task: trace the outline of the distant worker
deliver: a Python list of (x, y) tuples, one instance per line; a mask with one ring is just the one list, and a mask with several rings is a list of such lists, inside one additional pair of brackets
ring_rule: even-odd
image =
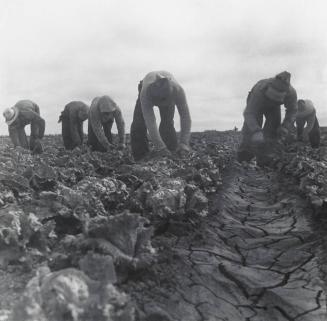
[[(15, 147), (20, 146), (26, 149), (30, 149), (34, 153), (42, 153), (43, 149), (42, 147), (41, 140), (43, 138), (45, 129), (45, 123), (44, 119), (40, 115), (39, 106), (33, 102), (29, 100), (21, 100), (16, 103), (13, 107), (5, 109), (3, 113), (7, 123), (10, 137)], [(30, 140), (28, 141), (25, 131), (25, 126), (30, 124), (31, 128), (30, 133)]]
[[(296, 117), (297, 137), (299, 141), (305, 141), (309, 140), (310, 143), (313, 148), (318, 148), (320, 145), (320, 129), (317, 117), (316, 116), (316, 111), (314, 106), (311, 100), (303, 100), (301, 98), (298, 102), (298, 111)], [(305, 123), (306, 127), (304, 129)]]
[(113, 100), (108, 96), (103, 96), (94, 98), (90, 107), (89, 113), (88, 130), (88, 143), (94, 151), (101, 151), (103, 152), (111, 150), (113, 144), (113, 140), (111, 130), (115, 120), (118, 132), (119, 143), (118, 146), (120, 148), (125, 148), (125, 125), (121, 110)]
[[(286, 137), (293, 127), (296, 116), (297, 108), (297, 95), (295, 90), (290, 83), (291, 74), (285, 71), (278, 74), (273, 78), (259, 80), (248, 94), (246, 107), (244, 113), (244, 122), (242, 130), (242, 140), (237, 155), (238, 161), (249, 161), (256, 156), (260, 155), (261, 152), (267, 152), (267, 143), (276, 141), (280, 137)], [(281, 105), (284, 104), (286, 110), (283, 122), (281, 124)], [(265, 115), (265, 122), (262, 129), (263, 119)]]
[(89, 108), (86, 104), (80, 101), (72, 101), (65, 106), (64, 110), (61, 114), (58, 122), (62, 122), (62, 136), (64, 145), (66, 149), (71, 150), (78, 146), (82, 146), (83, 142), (84, 135), (83, 130), (83, 122), (88, 118), (88, 114)]
[[(181, 86), (171, 74), (165, 71), (154, 71), (147, 74), (139, 84), (138, 89), (139, 92), (134, 111), (133, 120), (131, 127), (131, 143), (132, 153), (135, 160), (141, 160), (149, 151), (149, 144), (147, 134), (148, 130), (151, 141), (154, 145), (155, 151), (160, 155), (167, 155), (171, 151), (186, 152), (190, 151), (189, 145), (191, 126), (191, 118), (184, 90)], [(179, 113), (181, 126), (180, 141), (178, 144), (174, 122), (175, 104)], [(158, 130), (153, 107), (158, 106), (160, 112), (161, 122)]]

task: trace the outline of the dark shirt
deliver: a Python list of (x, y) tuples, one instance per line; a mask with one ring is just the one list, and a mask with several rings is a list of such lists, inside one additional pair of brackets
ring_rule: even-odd
[(266, 91), (273, 78), (261, 80), (254, 86), (250, 92), (247, 100), (247, 104), (243, 114), (244, 116), (244, 120), (248, 127), (251, 132), (255, 132), (262, 129), (258, 121), (258, 116), (262, 116), (269, 112), (270, 109), (276, 108), (283, 104), (284, 104), (286, 110), (284, 119), (282, 125), (286, 127), (292, 126), (294, 122), (296, 117), (297, 107), (297, 94), (294, 88), (291, 86), (285, 97), (283, 102), (277, 102), (270, 99), (265, 95), (265, 91)]
[(84, 120), (80, 118), (79, 114), (82, 112), (86, 115), (88, 114), (89, 108), (86, 104), (80, 101), (72, 101), (65, 106), (64, 110), (61, 115), (60, 120), (63, 118), (67, 117), (69, 121), (70, 132), (73, 145), (78, 146), (82, 144), (83, 142), (83, 122)]
[[(181, 129), (180, 138), (180, 143), (187, 145), (189, 144), (191, 127), (191, 118), (188, 105), (184, 91), (182, 87), (170, 73), (165, 71), (154, 71), (147, 74), (143, 80), (140, 96), (141, 106), (144, 119), (151, 139), (156, 148), (160, 149), (166, 147), (160, 135), (156, 122), (156, 120), (153, 108), (155, 106), (161, 107), (162, 106), (176, 106), (180, 116)], [(158, 80), (158, 75), (166, 77), (172, 87), (172, 91), (169, 96), (155, 97), (150, 95), (149, 90)]]

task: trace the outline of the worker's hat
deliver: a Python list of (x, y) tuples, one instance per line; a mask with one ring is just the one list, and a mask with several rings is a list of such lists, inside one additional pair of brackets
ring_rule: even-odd
[(99, 97), (97, 104), (98, 104), (98, 108), (101, 113), (112, 113), (116, 110), (118, 106), (117, 105), (109, 96), (105, 95), (106, 96)]
[(298, 107), (297, 113), (296, 116), (297, 119), (305, 119), (311, 115), (315, 112), (315, 108), (312, 101), (307, 99), (299, 99), (297, 103)]
[(275, 76), (270, 83), (266, 91), (266, 96), (271, 99), (278, 102), (283, 102), (290, 88), (290, 81), (291, 75), (288, 71), (283, 71)]
[(5, 118), (6, 122), (8, 126), (12, 124), (16, 119), (18, 115), (18, 110), (14, 107), (9, 107), (11, 108), (6, 108), (3, 113), (3, 115)]

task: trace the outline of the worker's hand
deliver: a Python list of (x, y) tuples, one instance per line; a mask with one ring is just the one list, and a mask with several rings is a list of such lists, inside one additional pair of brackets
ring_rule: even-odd
[(35, 139), (34, 143), (34, 147), (32, 151), (33, 154), (41, 154), (43, 151), (43, 147), (40, 139)]
[(151, 157), (156, 157), (154, 158), (161, 157), (167, 157), (171, 156), (171, 152), (165, 147), (164, 148), (153, 150), (151, 153)]
[(118, 146), (119, 151), (120, 150), (124, 150), (126, 148), (126, 144), (124, 143), (119, 143)]
[(262, 131), (258, 131), (254, 133), (251, 138), (251, 142), (255, 145), (260, 145), (264, 144), (265, 140), (264, 139), (263, 133)]
[(279, 126), (277, 130), (277, 133), (280, 138), (285, 138), (287, 135), (288, 137), (289, 131), (286, 127), (282, 126)]
[(106, 151), (108, 152), (112, 151), (115, 147), (115, 145), (109, 142), (108, 143), (106, 146)]
[(81, 144), (79, 147), (82, 153), (87, 153), (91, 152), (91, 149), (89, 145), (88, 147), (88, 145), (84, 143), (85, 144)]
[(304, 128), (303, 133), (303, 140), (304, 142), (308, 142), (309, 140), (309, 133), (307, 129), (308, 128)]
[(191, 148), (187, 145), (183, 143), (180, 143), (177, 149), (177, 151), (176, 151), (179, 156), (183, 158), (189, 155), (191, 151)]

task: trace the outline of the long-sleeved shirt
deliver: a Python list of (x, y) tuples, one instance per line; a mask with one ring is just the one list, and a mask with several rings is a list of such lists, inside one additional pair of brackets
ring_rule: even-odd
[(42, 139), (44, 135), (45, 127), (45, 123), (44, 119), (40, 115), (40, 111), (38, 105), (33, 102), (29, 100), (21, 100), (16, 103), (13, 107), (18, 115), (14, 122), (9, 126), (9, 134), (15, 146), (19, 145), (19, 130), (23, 129), (26, 125), (31, 124), (31, 137), (36, 138)]
[(113, 100), (108, 96), (98, 97), (94, 98), (90, 107), (89, 114), (89, 121), (96, 136), (101, 145), (107, 150), (110, 150), (110, 144), (105, 134), (101, 117), (101, 113), (104, 112), (110, 113), (113, 120), (115, 120), (117, 128), (119, 140), (119, 144), (125, 144), (125, 125), (121, 110)]
[[(142, 87), (140, 94), (140, 99), (143, 116), (151, 139), (157, 149), (160, 149), (166, 147), (160, 135), (157, 124), (153, 108), (155, 106), (162, 107), (176, 105), (178, 111), (180, 116), (181, 131), (180, 136), (180, 143), (187, 145), (189, 144), (191, 127), (191, 118), (188, 105), (184, 91), (182, 87), (170, 73), (165, 71), (154, 71), (147, 74), (143, 80)], [(152, 89), (162, 77), (166, 78), (169, 82), (170, 90), (169, 94), (163, 97), (159, 95), (157, 96), (151, 94)]]
[(299, 120), (301, 120), (307, 123), (306, 128), (307, 132), (309, 132), (313, 129), (316, 118), (316, 111), (314, 106), (311, 100), (304, 100), (303, 109), (297, 111), (296, 118), (297, 122)]
[[(63, 117), (68, 116), (70, 128), (71, 137), (73, 145), (75, 146), (79, 146), (83, 141), (83, 121), (86, 119), (89, 111), (89, 107), (84, 103), (80, 101), (73, 101), (69, 103), (65, 106), (65, 107), (61, 117)], [(86, 118), (82, 119), (81, 120), (80, 116), (81, 113), (86, 116)]]
[(247, 100), (247, 104), (243, 114), (244, 116), (244, 120), (248, 127), (251, 132), (255, 132), (262, 129), (258, 121), (258, 116), (261, 116), (270, 111), (268, 110), (278, 107), (283, 104), (284, 104), (286, 110), (284, 119), (282, 125), (286, 127), (290, 127), (294, 122), (296, 117), (297, 107), (297, 94), (295, 89), (291, 86), (285, 97), (283, 102), (279, 103), (272, 100), (268, 98), (265, 94), (265, 92), (270, 84), (273, 80), (273, 77), (268, 79), (264, 79), (257, 82), (250, 92)]

